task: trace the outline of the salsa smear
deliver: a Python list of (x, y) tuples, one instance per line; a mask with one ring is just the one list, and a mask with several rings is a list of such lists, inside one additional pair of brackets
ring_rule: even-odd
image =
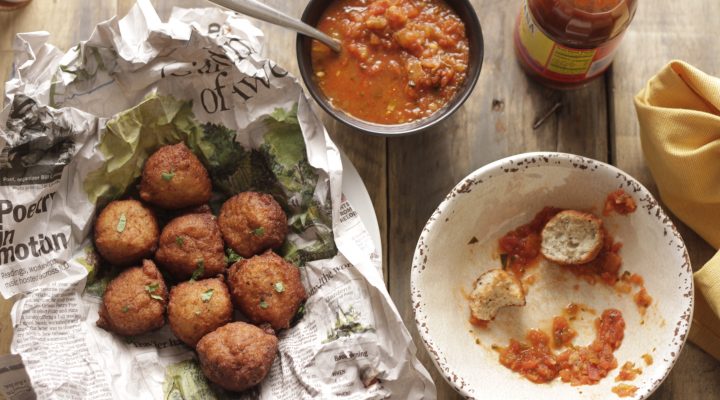
[(624, 337), (625, 322), (620, 311), (608, 308), (595, 322), (596, 338), (590, 345), (582, 347), (572, 345), (571, 342), (575, 334), (564, 317), (556, 317), (553, 322), (553, 339), (554, 347), (568, 347), (558, 355), (554, 353), (550, 345), (551, 339), (546, 333), (532, 328), (526, 335), (527, 344), (511, 338), (508, 347), (498, 348), (500, 363), (506, 367), (521, 374), (529, 380), (536, 383), (550, 382), (559, 376), (563, 382), (569, 382), (572, 386), (596, 384), (618, 365), (613, 353), (621, 344)]
[[(618, 366), (614, 353), (620, 346), (624, 337), (625, 323), (621, 311), (614, 309), (605, 310), (595, 322), (596, 338), (588, 346), (576, 346), (572, 344), (577, 334), (570, 324), (576, 317), (579, 311), (585, 311), (595, 314), (594, 310), (584, 305), (572, 303), (564, 311), (564, 315), (553, 317), (550, 334), (537, 329), (531, 329), (526, 334), (525, 343), (511, 338), (507, 347), (492, 346), (499, 352), (499, 363), (536, 383), (546, 383), (558, 378), (574, 386), (596, 384)], [(621, 274), (622, 259), (619, 253), (623, 246), (604, 230), (603, 246), (596, 258), (585, 264), (559, 266), (591, 284), (600, 283), (613, 287), (620, 293), (631, 293), (635, 287), (639, 290), (632, 296), (642, 315), (652, 301), (644, 286), (644, 279), (639, 275), (626, 271)], [(529, 222), (506, 233), (498, 242), (503, 268), (512, 273), (518, 280), (522, 280), (527, 271), (535, 266), (541, 258), (541, 232), (550, 219), (563, 210), (555, 207), (545, 207)], [(615, 212), (624, 215), (634, 212), (637, 208), (633, 198), (621, 189), (608, 194), (603, 210), (605, 215)], [(633, 380), (642, 371), (631, 363), (626, 363), (618, 376), (618, 380)], [(630, 385), (620, 384), (613, 388), (613, 392), (622, 397), (632, 395), (637, 388)], [(649, 355), (645, 360), (648, 365), (653, 361)], [(488, 321), (483, 321), (483, 326), (487, 326)]]
[(338, 54), (317, 41), (313, 42), (311, 54), (315, 81), (334, 106), (362, 120), (384, 124), (405, 123), (427, 117), (445, 105), (455, 94), (465, 80), (469, 54), (464, 24), (451, 8), (442, 0), (337, 0), (330, 4), (317, 25), (318, 29), (341, 41), (343, 50)]

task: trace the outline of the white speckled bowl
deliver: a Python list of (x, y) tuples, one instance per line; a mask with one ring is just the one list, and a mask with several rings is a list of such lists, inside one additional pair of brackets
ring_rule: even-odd
[[(634, 179), (613, 166), (576, 155), (543, 152), (522, 154), (506, 158), (482, 167), (461, 181), (438, 207), (423, 230), (414, 254), (411, 278), (411, 293), (417, 327), (428, 351), (446, 380), (464, 396), (477, 399), (594, 400), (619, 398), (611, 392), (619, 367), (596, 385), (572, 387), (558, 378), (549, 384), (535, 384), (501, 365), (492, 344), (506, 346), (511, 337), (524, 340), (524, 333), (531, 328), (542, 328), (548, 332), (552, 319), (570, 302), (583, 303), (597, 310), (597, 315), (583, 313), (571, 324), (579, 333), (573, 343), (587, 346), (595, 336), (593, 321), (606, 308), (620, 309), (626, 322), (625, 337), (621, 346), (615, 353), (619, 366), (630, 360), (644, 370), (633, 382), (624, 382), (639, 387), (632, 399), (645, 399), (658, 387), (670, 371), (686, 340), (693, 309), (693, 291), (692, 270), (684, 243), (672, 223), (648, 191)], [(544, 206), (590, 210), (601, 216), (606, 195), (621, 187), (638, 203), (637, 212), (624, 216), (615, 214), (603, 218), (607, 230), (622, 244), (623, 270), (641, 274), (645, 279), (645, 287), (654, 300), (643, 317), (629, 294), (622, 295), (603, 284), (590, 285), (544, 260), (531, 273), (536, 273), (538, 279), (529, 289), (526, 307), (503, 308), (487, 330), (477, 329), (468, 322), (469, 310), (464, 294), (470, 292), (472, 283), (483, 271), (500, 267), (496, 241), (508, 231), (531, 220)], [(648, 367), (641, 358), (643, 354), (650, 354), (655, 362)]]

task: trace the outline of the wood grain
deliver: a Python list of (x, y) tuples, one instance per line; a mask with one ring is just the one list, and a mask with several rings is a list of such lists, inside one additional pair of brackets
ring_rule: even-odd
[[(612, 158), (617, 166), (637, 178), (658, 197), (657, 189), (650, 173), (645, 165), (639, 138), (639, 127), (632, 99), (660, 69), (673, 59), (681, 59), (715, 76), (720, 75), (718, 29), (716, 24), (708, 24), (708, 16), (720, 15), (720, 2), (677, 2), (664, 0), (653, 2), (640, 2), (636, 16), (622, 43), (608, 79), (611, 96), (611, 126)], [(720, 362), (689, 342), (667, 380), (650, 399), (720, 399)], [(712, 247), (679, 220), (673, 218), (688, 248), (694, 270), (699, 269), (715, 252)]]
[[(558, 92), (544, 88), (526, 78), (515, 61), (512, 44), (512, 28), (520, 6), (517, 2), (473, 1), (483, 28), (486, 52), (481, 77), (471, 98), (453, 117), (437, 128), (419, 135), (389, 140), (388, 165), (389, 218), (390, 254), (390, 291), (402, 316), (419, 347), (418, 356), (431, 373), (438, 388), (438, 399), (453, 399), (460, 398), (436, 370), (422, 345), (415, 328), (410, 298), (410, 269), (413, 252), (421, 230), (431, 214), (450, 189), (467, 174), (487, 163), (513, 154), (531, 151), (561, 151), (579, 154), (602, 160), (607, 158), (607, 116), (604, 78), (595, 81), (585, 88), (570, 92)], [(533, 123), (559, 100), (563, 107), (537, 130), (532, 129)]]

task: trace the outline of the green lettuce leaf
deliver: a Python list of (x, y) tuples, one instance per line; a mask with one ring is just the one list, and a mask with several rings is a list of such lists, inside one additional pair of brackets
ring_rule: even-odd
[(141, 175), (143, 165), (148, 156), (162, 145), (173, 144), (183, 141), (197, 154), (201, 154), (204, 159), (212, 159), (215, 147), (203, 140), (204, 131), (194, 120), (191, 102), (177, 100), (172, 97), (153, 94), (135, 107), (121, 113), (108, 122), (98, 147), (107, 161), (102, 167), (90, 173), (83, 184), (90, 201), (104, 203), (125, 193), (130, 185)]
[(191, 359), (167, 366), (165, 373), (165, 380), (163, 384), (164, 400), (221, 400), (230, 398), (221, 390), (212, 388), (203, 374), (198, 362), (193, 359)]

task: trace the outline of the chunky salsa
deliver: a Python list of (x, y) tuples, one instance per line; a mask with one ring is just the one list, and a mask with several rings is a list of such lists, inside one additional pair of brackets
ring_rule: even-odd
[[(604, 239), (602, 248), (594, 260), (584, 264), (576, 264), (562, 265), (561, 267), (589, 283), (593, 284), (600, 282), (615, 288), (619, 293), (630, 293), (635, 286), (639, 289), (633, 296), (635, 303), (642, 314), (652, 304), (652, 298), (645, 289), (643, 278), (637, 274), (632, 274), (627, 271), (621, 274), (622, 259), (619, 253), (622, 248), (622, 243), (618, 242), (603, 228)], [(564, 209), (552, 207), (545, 207), (535, 215), (531, 221), (508, 232), (498, 240), (498, 245), (503, 267), (514, 274), (520, 281), (531, 284), (534, 279), (523, 279), (526, 271), (536, 265), (542, 256), (540, 251), (541, 243), (541, 232), (547, 222)], [(620, 189), (609, 194), (606, 199), (603, 210), (605, 215), (614, 212), (624, 215), (634, 212), (637, 208), (633, 198), (624, 191)]]
[[(570, 326), (581, 310), (595, 315), (595, 310), (582, 304), (571, 303), (563, 311), (563, 315), (553, 317), (550, 334), (537, 329), (528, 330), (524, 342), (511, 338), (507, 347), (492, 346), (499, 352), (499, 360), (502, 365), (521, 374), (529, 380), (536, 383), (550, 382), (558, 377), (574, 386), (596, 384), (618, 366), (614, 353), (620, 346), (624, 337), (625, 322), (620, 311), (615, 309), (605, 310), (595, 322), (596, 338), (588, 346), (576, 346), (572, 344), (578, 333)], [(621, 274), (622, 259), (619, 253), (623, 245), (604, 231), (603, 247), (597, 257), (588, 263), (576, 265), (564, 265), (560, 267), (593, 284), (599, 282), (615, 288), (619, 293), (631, 294), (634, 288), (638, 289), (633, 298), (642, 314), (653, 301), (645, 289), (643, 276), (626, 271)], [(506, 233), (498, 242), (503, 267), (514, 274), (519, 280), (523, 280), (527, 270), (535, 265), (542, 256), (540, 251), (541, 241), (540, 234), (547, 222), (563, 209), (546, 206), (529, 222)], [(621, 189), (609, 194), (605, 203), (604, 214), (612, 213), (627, 214), (636, 210), (634, 200)], [(632, 363), (625, 363), (616, 380), (632, 380), (642, 371)], [(632, 395), (637, 388), (630, 385), (620, 384), (612, 390), (620, 396)], [(653, 362), (651, 356), (642, 356), (648, 365)]]
[(553, 340), (553, 346), (556, 348), (561, 348), (569, 345), (572, 341), (577, 335), (577, 333), (570, 325), (566, 317), (564, 316), (557, 316), (553, 318), (552, 328)]
[(634, 395), (638, 388), (635, 386), (621, 383), (611, 388), (612, 392), (622, 398), (625, 397), (629, 397), (634, 396)]
[(425, 118), (444, 106), (455, 94), (464, 81), (469, 59), (469, 49), (464, 24), (451, 8), (442, 0), (337, 0), (330, 4), (317, 25), (318, 29), (340, 40), (342, 44), (342, 52), (336, 53), (321, 43), (314, 41), (311, 54), (314, 78), (325, 95), (334, 106), (362, 120), (383, 124), (399, 124)]
[(562, 267), (591, 284), (595, 284), (599, 280), (607, 285), (612, 286), (616, 284), (620, 278), (619, 272), (622, 264), (622, 259), (619, 253), (622, 247), (622, 243), (615, 242), (612, 236), (605, 230), (603, 246), (597, 257), (588, 263), (575, 265), (563, 265)]
[(604, 208), (603, 214), (607, 216), (613, 212), (624, 215), (634, 212), (636, 210), (637, 206), (632, 197), (627, 194), (624, 190), (618, 189), (607, 196)]
[(620, 371), (615, 379), (616, 382), (625, 381), (631, 381), (635, 379), (638, 375), (642, 373), (642, 369), (638, 367), (637, 368), (633, 362), (628, 361), (622, 366)]
[(518, 279), (522, 279), (525, 272), (528, 268), (534, 266), (539, 259), (541, 242), (540, 233), (547, 222), (563, 209), (551, 207), (545, 207), (528, 223), (521, 226), (507, 233), (499, 239), (499, 247), (501, 255), (508, 258), (503, 263), (503, 267), (512, 272)]
[(521, 374), (529, 380), (536, 383), (550, 382), (559, 376), (562, 381), (577, 385), (596, 384), (618, 365), (614, 352), (621, 344), (624, 337), (625, 322), (620, 311), (608, 308), (596, 321), (596, 338), (589, 346), (573, 346), (571, 342), (575, 333), (563, 317), (555, 317), (553, 324), (553, 341), (556, 347), (565, 347), (566, 349), (557, 355), (553, 352), (550, 345), (551, 339), (546, 333), (532, 328), (526, 335), (527, 344), (511, 338), (508, 347), (498, 347), (500, 363), (506, 367)]

